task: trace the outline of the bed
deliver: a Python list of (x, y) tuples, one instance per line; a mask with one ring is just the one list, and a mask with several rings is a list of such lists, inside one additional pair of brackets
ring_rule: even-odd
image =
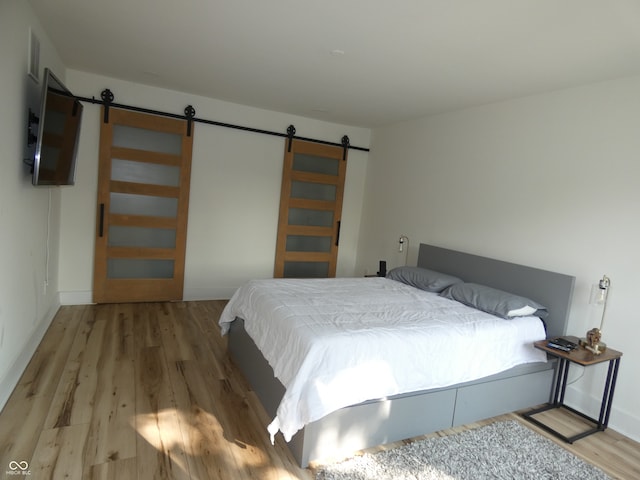
[[(310, 461), (341, 456), (357, 450), (471, 422), (547, 402), (550, 396), (555, 364), (531, 346), (533, 340), (565, 333), (574, 280), (570, 276), (423, 244), (420, 248), (417, 266), (460, 279), (457, 286), (478, 285), (495, 288), (528, 298), (546, 307), (544, 324), (529, 310), (515, 321), (506, 321), (432, 293), (428, 293), (393, 280), (379, 278), (253, 281), (239, 290), (230, 301), (220, 320), (222, 332), (229, 334), (229, 353), (245, 375), (273, 421), (268, 427), (272, 437), (281, 431), (298, 463), (305, 468)], [(435, 313), (428, 331), (421, 331), (423, 320), (414, 321), (419, 312), (442, 311), (446, 308), (449, 323), (463, 344), (459, 345), (447, 336)], [(359, 288), (369, 308), (364, 313), (347, 299), (360, 295)], [(445, 370), (456, 375), (444, 379), (435, 361), (448, 357)], [(330, 305), (322, 306), (318, 290), (329, 290)], [(329, 337), (336, 323), (347, 326), (347, 332)], [(289, 325), (293, 320), (296, 326), (291, 332), (276, 329), (278, 324)], [(507, 339), (517, 323), (524, 336)], [(502, 328), (507, 331), (483, 331), (485, 324)], [(501, 362), (488, 357), (487, 351), (502, 354)], [(333, 373), (314, 369), (319, 361)], [(342, 351), (348, 351), (355, 360), (341, 359)], [(258, 313), (245, 309), (247, 302), (258, 308)], [(503, 348), (512, 341), (518, 344), (518, 348)], [(360, 345), (360, 337), (375, 343)], [(414, 354), (410, 344), (423, 349)], [(391, 361), (391, 352), (398, 352), (396, 360)], [(474, 338), (464, 331), (465, 327), (473, 332)], [(454, 362), (454, 358), (463, 359), (463, 365)], [(303, 332), (300, 338), (292, 336), (298, 331)], [(410, 336), (400, 337), (405, 330)], [(380, 340), (378, 330), (384, 331)]]

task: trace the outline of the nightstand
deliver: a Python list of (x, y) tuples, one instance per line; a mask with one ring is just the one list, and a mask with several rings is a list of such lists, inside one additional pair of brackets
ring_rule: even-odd
[[(572, 443), (577, 440), (607, 428), (616, 381), (622, 352), (607, 348), (601, 355), (596, 355), (581, 346), (569, 352), (555, 349), (547, 346), (548, 340), (543, 340), (534, 343), (535, 348), (540, 349), (557, 358), (558, 362), (552, 402), (523, 414), (523, 417), (543, 429), (568, 443)], [(604, 362), (609, 362), (607, 376), (598, 419), (595, 419), (564, 404), (564, 397), (567, 385), (567, 380), (570, 363), (575, 363), (585, 367)], [(569, 437), (564, 435), (533, 417), (535, 415), (542, 412), (559, 408), (563, 408), (593, 423), (594, 427), (585, 431)], [(565, 336), (569, 340), (578, 343), (578, 337)]]

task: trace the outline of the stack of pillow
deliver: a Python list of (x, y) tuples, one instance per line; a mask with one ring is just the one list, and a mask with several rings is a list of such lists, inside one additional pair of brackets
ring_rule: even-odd
[(461, 279), (457, 277), (428, 269), (419, 267), (404, 266), (395, 268), (389, 271), (386, 278), (406, 284), (425, 291), (437, 293), (441, 296), (505, 319), (510, 319), (521, 316), (537, 316), (544, 319), (548, 313), (547, 308), (530, 299), (487, 286), (474, 283), (466, 283)]

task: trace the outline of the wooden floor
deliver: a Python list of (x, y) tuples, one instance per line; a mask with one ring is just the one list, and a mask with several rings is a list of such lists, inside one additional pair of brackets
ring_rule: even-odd
[[(312, 479), (313, 472), (296, 466), (280, 437), (272, 447), (265, 427), (270, 421), (242, 376), (226, 355), (226, 343), (219, 333), (217, 320), (225, 301), (188, 302), (62, 307), (0, 416), (0, 474), (27, 461), (31, 479), (201, 479)], [(628, 479), (640, 478), (640, 445), (609, 429), (564, 447), (598, 466), (615, 478)], [(494, 421), (490, 420), (433, 434), (444, 435)], [(521, 418), (512, 414), (498, 418)]]

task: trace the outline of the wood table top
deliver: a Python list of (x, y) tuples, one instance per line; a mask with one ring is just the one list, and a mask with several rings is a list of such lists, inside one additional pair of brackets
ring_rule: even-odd
[[(607, 361), (613, 360), (622, 356), (622, 352), (607, 347), (605, 351), (598, 355), (597, 355), (582, 346), (568, 352), (546, 346), (550, 339), (534, 342), (534, 347), (543, 350), (555, 356), (569, 360), (569, 361), (583, 365), (590, 365)], [(580, 343), (578, 337), (572, 336), (563, 336), (560, 338), (564, 338), (578, 344)]]

